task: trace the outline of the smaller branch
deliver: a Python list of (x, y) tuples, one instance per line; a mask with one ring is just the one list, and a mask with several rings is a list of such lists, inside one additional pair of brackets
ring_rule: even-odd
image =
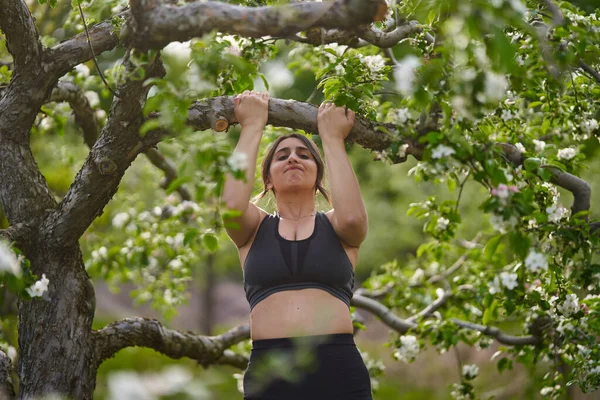
[(91, 149), (99, 136), (99, 128), (95, 118), (94, 112), (87, 98), (82, 90), (76, 85), (72, 83), (60, 81), (53, 90), (50, 97), (50, 102), (68, 102), (73, 112), (75, 118), (75, 122), (82, 128), (85, 143)]
[(0, 349), (0, 400), (11, 400), (15, 398), (15, 393), (14, 388), (12, 384), (11, 373), (12, 368), (10, 358)]
[(221, 335), (212, 337), (196, 335), (189, 332), (182, 332), (165, 328), (159, 321), (143, 318), (127, 318), (115, 322), (98, 331), (94, 331), (96, 360), (99, 366), (106, 359), (111, 357), (120, 350), (129, 347), (135, 346), (151, 348), (163, 354), (175, 359), (186, 357), (193, 359), (205, 367), (217, 363), (244, 367), (243, 358), (230, 352), (225, 353), (225, 349), (236, 343), (250, 338), (250, 330), (248, 325), (243, 325), (236, 327)]
[(230, 350), (225, 350), (222, 355), (219, 359), (215, 361), (215, 364), (227, 365), (239, 368), (240, 369), (246, 369), (249, 361), (247, 357), (236, 353)]
[(564, 18), (558, 6), (551, 0), (542, 0), (545, 5), (551, 13), (553, 17), (553, 25), (556, 26), (562, 25), (564, 21)]
[(366, 297), (373, 299), (379, 299), (384, 297), (392, 291), (395, 286), (395, 282), (390, 282), (383, 287), (379, 289), (374, 291), (370, 291), (362, 287), (357, 289), (354, 293), (354, 295), (358, 295)]
[(18, 248), (24, 249), (31, 239), (33, 232), (31, 227), (23, 223), (19, 223), (8, 227), (10, 228), (0, 230), (0, 239), (3, 239), (9, 242), (15, 242)]
[[(566, 172), (564, 172), (555, 167), (542, 165), (541, 168), (546, 168), (551, 171), (552, 175), (551, 182), (559, 186), (572, 192), (574, 198), (572, 207), (571, 208), (572, 214), (582, 211), (589, 210), (591, 200), (591, 186), (584, 180), (576, 176)], [(523, 164), (525, 158), (514, 145), (506, 143), (499, 143), (503, 150), (507, 160), (516, 166)]]
[[(150, 161), (150, 162), (165, 173), (165, 179), (160, 185), (163, 189), (167, 189), (171, 183), (177, 179), (177, 171), (174, 165), (167, 159), (164, 156), (161, 152), (154, 148), (151, 148), (143, 152), (145, 155)], [(183, 200), (191, 200), (192, 196), (188, 189), (184, 185), (180, 185), (177, 190)]]
[[(436, 300), (426, 307), (423, 310), (407, 319), (407, 321), (411, 322), (415, 322), (422, 318), (424, 318), (430, 315), (439, 309), (446, 304), (448, 300), (453, 296), (451, 290), (445, 290), (437, 289), (442, 291)], [(449, 285), (446, 283), (447, 287)]]
[(386, 32), (372, 28), (361, 28), (358, 30), (358, 34), (361, 38), (370, 43), (381, 48), (388, 48), (392, 47), (402, 40), (415, 33), (421, 32), (422, 28), (418, 22), (414, 21), (411, 21), (406, 24), (396, 27), (392, 32)]
[(412, 322), (399, 318), (389, 309), (375, 300), (359, 295), (354, 295), (351, 301), (351, 305), (364, 309), (372, 313), (378, 317), (387, 325), (401, 334), (407, 333), (410, 329), (415, 329), (418, 325)]
[(456, 319), (450, 319), (450, 321), (462, 328), (478, 331), (485, 335), (493, 337), (500, 343), (510, 345), (535, 345), (542, 342), (542, 338), (537, 336), (515, 336), (506, 334), (499, 329), (495, 327), (481, 325)]
[(600, 84), (600, 73), (580, 59), (579, 61), (579, 65), (583, 70), (591, 75), (596, 81), (596, 82)]

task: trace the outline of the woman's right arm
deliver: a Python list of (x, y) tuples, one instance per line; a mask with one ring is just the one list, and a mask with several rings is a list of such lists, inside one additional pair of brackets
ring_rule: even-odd
[(237, 120), (243, 128), (234, 152), (243, 153), (247, 158), (247, 168), (245, 172), (245, 180), (238, 180), (227, 173), (223, 191), (222, 199), (228, 209), (236, 210), (241, 212), (241, 216), (225, 220), (239, 226), (235, 228), (231, 227), (225, 229), (238, 248), (246, 244), (259, 226), (261, 214), (261, 210), (249, 201), (254, 187), (254, 180), (256, 168), (257, 156), (263, 131), (268, 117), (268, 93), (262, 93), (246, 91), (234, 99), (234, 109)]

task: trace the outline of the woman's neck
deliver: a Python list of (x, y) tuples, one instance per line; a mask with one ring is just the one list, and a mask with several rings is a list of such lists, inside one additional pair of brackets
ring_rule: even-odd
[(280, 198), (283, 197), (278, 194), (276, 204), (278, 213), (282, 219), (297, 220), (316, 214), (314, 194), (309, 196), (294, 195), (294, 197)]

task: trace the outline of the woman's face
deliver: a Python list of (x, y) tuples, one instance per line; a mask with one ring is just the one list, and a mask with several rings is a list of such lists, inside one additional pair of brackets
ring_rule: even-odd
[(312, 190), (316, 187), (317, 169), (317, 164), (309, 150), (301, 140), (292, 137), (284, 140), (279, 143), (275, 151), (270, 168), (269, 188), (274, 188), (275, 192), (281, 193), (290, 190)]

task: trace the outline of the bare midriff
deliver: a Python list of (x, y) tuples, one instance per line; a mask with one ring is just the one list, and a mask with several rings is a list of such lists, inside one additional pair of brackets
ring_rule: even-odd
[(349, 310), (347, 305), (339, 299), (325, 291), (320, 289), (308, 288), (309, 289), (290, 290), (274, 293), (256, 305), (253, 309), (250, 316), (251, 336), (253, 340), (302, 336), (344, 333), (352, 333), (353, 329)]

